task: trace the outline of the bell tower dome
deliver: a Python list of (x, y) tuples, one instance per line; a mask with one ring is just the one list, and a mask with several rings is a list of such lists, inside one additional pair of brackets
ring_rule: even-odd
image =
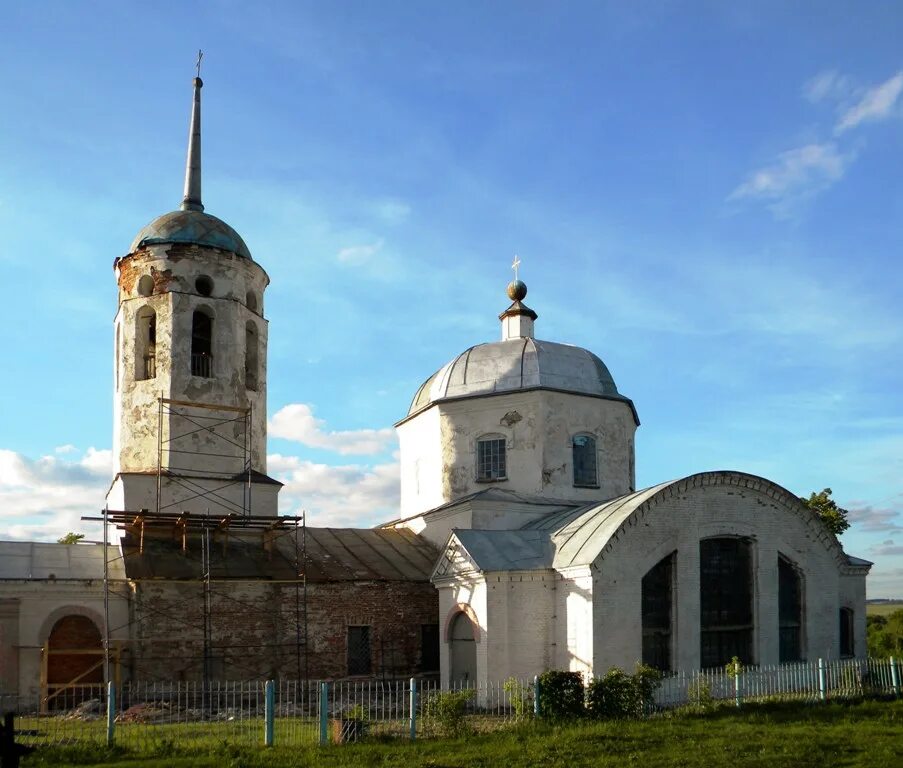
[(253, 259), (245, 242), (231, 226), (204, 211), (201, 194), (201, 78), (193, 79), (193, 94), (183, 199), (179, 210), (160, 215), (138, 233), (126, 255), (114, 260), (119, 305), (114, 324), (114, 481), (107, 501), (111, 510), (153, 509), (159, 512), (208, 512), (212, 514), (276, 514), (275, 502), (279, 484), (266, 476), (266, 401), (267, 321), (264, 315), (264, 293), (270, 278)]

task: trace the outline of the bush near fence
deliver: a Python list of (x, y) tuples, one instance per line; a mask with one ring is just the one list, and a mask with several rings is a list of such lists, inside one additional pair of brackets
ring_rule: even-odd
[(633, 676), (616, 669), (596, 680), (584, 680), (580, 673), (551, 671), (533, 680), (513, 680), (443, 692), (434, 681), (247, 682), (233, 683), (131, 683), (99, 690), (95, 697), (66, 709), (41, 714), (41, 702), (0, 694), (0, 709), (17, 711), (16, 726), (20, 742), (34, 746), (114, 743), (127, 748), (173, 749), (202, 752), (223, 744), (300, 746), (330, 742), (329, 720), (352, 720), (363, 724), (354, 734), (380, 738), (416, 738), (497, 730), (524, 720), (536, 713), (547, 721), (586, 715), (605, 718), (639, 717), (690, 705), (690, 711), (706, 712), (722, 701), (731, 704), (783, 700), (813, 702), (836, 699), (900, 695), (901, 671), (895, 659), (850, 659), (676, 673), (654, 680), (658, 674), (640, 666)]

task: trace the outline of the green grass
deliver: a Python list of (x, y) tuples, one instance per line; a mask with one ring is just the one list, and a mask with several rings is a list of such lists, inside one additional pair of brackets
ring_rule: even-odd
[(216, 724), (207, 725), (206, 746), (195, 743), (195, 753), (187, 754), (171, 742), (136, 750), (114, 749), (92, 746), (38, 751), (23, 763), (23, 768), (45, 768), (51, 766), (120, 766), (124, 768), (282, 768), (370, 766), (393, 768), (516, 768), (536, 765), (545, 768), (575, 768), (582, 766), (670, 766), (686, 768), (710, 768), (742, 766), (820, 768), (840, 766), (898, 767), (903, 765), (903, 702), (867, 702), (818, 705), (784, 704), (749, 705), (740, 711), (725, 706), (703, 716), (681, 713), (635, 722), (574, 723), (558, 726), (545, 723), (529, 724), (503, 731), (453, 740), (378, 740), (361, 744), (321, 747), (247, 747), (230, 745), (217, 737)]
[(866, 603), (866, 612), (867, 616), (875, 616), (879, 615), (886, 616), (896, 611), (903, 609), (903, 601), (891, 601), (893, 602), (873, 603)]

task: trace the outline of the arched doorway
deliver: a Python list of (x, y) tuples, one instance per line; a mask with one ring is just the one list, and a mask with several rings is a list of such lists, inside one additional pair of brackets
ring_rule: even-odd
[(449, 628), (450, 669), (450, 687), (466, 687), (474, 685), (476, 680), (476, 657), (475, 628), (469, 616), (463, 612), (459, 612), (453, 619)]
[(70, 614), (62, 617), (54, 623), (44, 647), (43, 660), (43, 704), (45, 709), (56, 709), (69, 708), (88, 698), (97, 697), (104, 682), (103, 662), (104, 658), (103, 643), (100, 631), (91, 619), (82, 615)]

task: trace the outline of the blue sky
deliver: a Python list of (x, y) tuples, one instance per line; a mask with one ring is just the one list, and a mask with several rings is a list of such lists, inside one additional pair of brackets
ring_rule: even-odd
[(53, 538), (99, 507), (110, 478), (112, 321), (116, 298), (112, 264), (144, 224), (180, 203), (194, 56), (204, 48), (204, 203), (239, 231), (268, 273), (270, 470), (286, 482), (283, 512), (307, 508), (314, 524), (370, 524), (392, 517), (397, 499), (397, 467), (392, 430), (422, 379), (467, 346), (496, 338), (512, 256), (519, 253), (540, 337), (587, 346), (601, 356), (638, 410), (637, 469), (640, 486), (712, 468), (759, 473), (802, 495), (829, 485), (855, 521), (843, 540), (848, 551), (875, 561), (868, 594), (903, 597), (903, 266), (903, 56), (898, 45), (903, 13), (899, 3), (580, 3), (525, 2), (139, 3), (4, 3), (0, 9), (0, 94), (0, 262), (6, 283), (2, 305), (7, 376), (0, 377), (0, 538)]

